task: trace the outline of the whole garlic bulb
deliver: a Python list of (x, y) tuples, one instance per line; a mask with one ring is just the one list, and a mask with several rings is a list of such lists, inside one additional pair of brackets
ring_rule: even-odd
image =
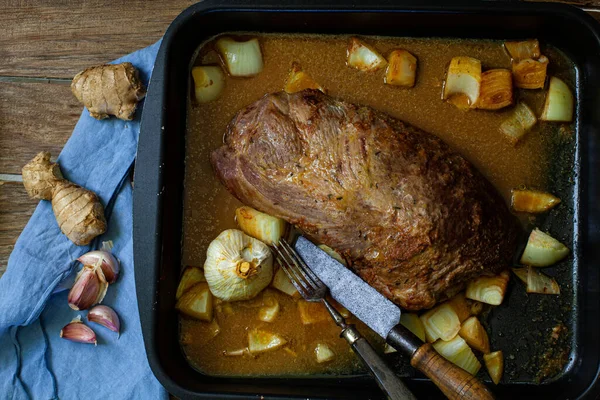
[(267, 245), (258, 240), (251, 237), (236, 229), (230, 229), (224, 231), (215, 239), (210, 244), (207, 251), (207, 256), (204, 266), (205, 278), (213, 295), (221, 300), (228, 301), (248, 300), (254, 297), (271, 282), (273, 274), (273, 258), (270, 250)]

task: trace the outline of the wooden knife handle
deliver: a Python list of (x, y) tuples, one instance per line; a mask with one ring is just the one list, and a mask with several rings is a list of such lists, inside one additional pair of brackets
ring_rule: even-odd
[(434, 382), (437, 387), (451, 400), (466, 399), (471, 400), (494, 399), (493, 395), (485, 385), (478, 379), (459, 367), (453, 364), (438, 353), (436, 351), (430, 343), (425, 343), (413, 354), (410, 365), (419, 370)]
[(388, 343), (399, 351), (403, 352), (410, 357), (412, 366), (420, 371), (430, 379), (451, 400), (465, 399), (470, 400), (493, 400), (494, 396), (484, 384), (476, 378), (461, 368), (453, 364), (438, 353), (430, 343), (424, 343), (411, 332), (403, 326), (398, 323), (389, 333), (386, 339)]

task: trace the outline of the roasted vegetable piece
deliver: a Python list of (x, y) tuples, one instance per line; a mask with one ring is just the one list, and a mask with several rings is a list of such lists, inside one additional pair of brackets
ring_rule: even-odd
[(560, 199), (550, 193), (534, 190), (520, 190), (512, 189), (511, 204), (513, 210), (519, 212), (540, 213), (548, 211), (560, 203)]
[(473, 352), (464, 339), (457, 335), (452, 340), (448, 341), (439, 340), (434, 343), (433, 346), (438, 353), (451, 362), (473, 375), (476, 375), (481, 367), (480, 363), (477, 359)]
[(248, 349), (251, 354), (255, 354), (274, 350), (280, 348), (288, 342), (284, 338), (277, 334), (262, 330), (256, 329), (249, 331), (248, 336), (249, 345)]
[(502, 351), (496, 351), (491, 353), (483, 355), (484, 362), (491, 378), (493, 382), (497, 385), (500, 381), (502, 377), (504, 368), (503, 355)]
[(560, 288), (558, 284), (555, 279), (548, 276), (539, 271), (537, 268), (529, 266), (528, 268), (527, 281), (527, 293), (549, 294), (556, 295), (560, 295)]
[(318, 363), (324, 363), (332, 360), (335, 358), (335, 354), (327, 344), (322, 343), (318, 343), (316, 346), (315, 351), (315, 356)]
[(493, 305), (499, 305), (502, 303), (510, 276), (509, 271), (504, 271), (495, 276), (482, 276), (472, 281), (467, 285), (466, 294), (467, 298)]
[(204, 274), (213, 295), (224, 301), (231, 301), (248, 300), (255, 297), (259, 293), (271, 282), (273, 275), (273, 258), (270, 250), (267, 245), (255, 239), (236, 229), (229, 229), (224, 231), (214, 240), (209, 245), (204, 266)]
[(481, 62), (474, 58), (461, 56), (452, 58), (448, 68), (446, 79), (444, 87), (443, 98), (449, 101), (459, 108), (466, 109), (475, 105), (479, 99), (482, 79)]
[(176, 308), (182, 313), (197, 319), (207, 321), (211, 321), (213, 316), (213, 298), (207, 283), (198, 283), (183, 294), (176, 304)]
[(302, 324), (307, 325), (322, 322), (327, 320), (331, 318), (328, 313), (323, 304), (319, 302), (310, 302), (303, 300), (299, 300), (297, 304)]
[(284, 87), (285, 92), (289, 93), (293, 93), (301, 91), (307, 89), (314, 89), (322, 91), (324, 93), (326, 92), (324, 88), (313, 79), (310, 75), (303, 71), (299, 63), (293, 61), (291, 70)]
[(259, 320), (266, 322), (273, 322), (279, 313), (280, 307), (279, 303), (276, 297), (272, 291), (266, 290), (263, 294), (263, 300), (262, 302), (263, 306), (259, 310)]
[(176, 294), (176, 298), (179, 299), (183, 294), (186, 291), (197, 283), (206, 282), (202, 269), (197, 267), (189, 266), (184, 269)]
[(221, 56), (224, 64), (231, 76), (238, 77), (249, 77), (254, 76), (261, 72), (264, 68), (262, 55), (258, 39), (254, 38), (247, 41), (241, 42), (236, 41), (228, 37), (222, 37), (216, 43), (216, 48)]
[(328, 246), (323, 244), (322, 244), (318, 246), (321, 250), (325, 251), (328, 255), (345, 266), (347, 266), (347, 264), (340, 254)]
[(536, 123), (537, 118), (531, 109), (523, 102), (519, 102), (515, 107), (513, 111), (506, 120), (502, 122), (499, 129), (514, 146)]
[(137, 69), (129, 62), (113, 65), (101, 65), (88, 68), (76, 75), (72, 80), (71, 89), (76, 98), (86, 107), (93, 118), (103, 119), (113, 115), (122, 120), (132, 120), (139, 101), (145, 97), (146, 91), (139, 78)]
[(524, 283), (527, 284), (528, 267), (516, 267), (512, 268), (513, 273)]
[(424, 342), (426, 341), (426, 337), (425, 330), (423, 323), (417, 314), (412, 313), (402, 312), (400, 319), (400, 323), (420, 339)]
[(489, 340), (487, 333), (477, 317), (473, 316), (462, 323), (461, 330), (460, 328), (459, 334), (471, 347), (485, 354), (489, 353), (490, 349)]
[(568, 122), (572, 121), (574, 108), (574, 100), (572, 92), (566, 83), (560, 79), (555, 77), (551, 77), (549, 87), (548, 93), (546, 97), (545, 105), (540, 119), (545, 121)]
[(548, 57), (542, 56), (537, 60), (529, 59), (525, 59), (512, 64), (512, 70), (515, 86), (519, 88), (528, 89), (542, 89), (545, 83), (546, 77), (547, 66), (549, 62)]
[(40, 152), (28, 164), (23, 167), (22, 172), (23, 183), (27, 192), (31, 198), (51, 201), (53, 211), (61, 231), (75, 244), (80, 246), (89, 244), (94, 238), (106, 231), (106, 224), (103, 207), (97, 195), (93, 192), (75, 184), (63, 178), (58, 164), (50, 162), (50, 152)]
[(471, 308), (466, 299), (464, 292), (460, 292), (452, 298), (447, 302), (453, 309), (457, 315), (461, 324), (465, 320), (471, 316)]
[(493, 69), (483, 72), (481, 75), (481, 83), (479, 99), (475, 105), (476, 109), (495, 110), (503, 108), (513, 104), (513, 88), (511, 71), (504, 69)]
[(384, 67), (387, 63), (384, 57), (383, 57), (374, 49), (357, 38), (353, 37), (349, 39), (347, 51), (347, 64), (352, 67), (365, 72), (374, 72)]
[(450, 340), (456, 336), (460, 329), (460, 320), (452, 307), (448, 303), (444, 303), (439, 305), (420, 316), (426, 335), (427, 341), (433, 342), (439, 338), (446, 341)]
[(520, 261), (522, 264), (535, 266), (538, 267), (544, 267), (552, 265), (566, 257), (569, 253), (569, 249), (563, 244), (549, 235), (536, 228), (531, 232), (526, 246)]
[(271, 245), (278, 243), (281, 238), (285, 233), (287, 228), (287, 224), (284, 220), (266, 214), (247, 206), (244, 206), (236, 209), (236, 220), (242, 231), (248, 235), (265, 243)]
[(537, 39), (533, 39), (525, 41), (513, 41), (505, 42), (504, 46), (511, 58), (513, 62), (518, 62), (525, 59), (538, 59), (541, 55), (539, 43)]
[(279, 268), (275, 274), (271, 285), (275, 288), (284, 293), (290, 296), (298, 298), (300, 295), (282, 268)]
[(224, 88), (225, 82), (225, 78), (220, 66), (199, 66), (192, 69), (192, 77), (194, 82), (195, 94), (195, 98), (198, 103), (207, 103), (215, 100), (219, 98)]
[(388, 65), (386, 70), (385, 83), (389, 85), (412, 87), (414, 86), (416, 78), (417, 60), (412, 54), (405, 50), (401, 49), (398, 49), (391, 52), (388, 58)]

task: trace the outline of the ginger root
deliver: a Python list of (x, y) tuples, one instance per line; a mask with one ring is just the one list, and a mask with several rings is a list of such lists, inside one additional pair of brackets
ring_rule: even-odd
[(97, 195), (93, 192), (77, 185), (63, 178), (59, 164), (50, 162), (50, 152), (41, 152), (24, 167), (22, 171), (23, 182), (26, 190), (31, 198), (51, 201), (54, 214), (61, 230), (75, 245), (87, 245), (97, 236), (106, 231), (106, 224), (103, 207)]
[(91, 116), (97, 119), (103, 119), (113, 115), (123, 120), (132, 120), (138, 101), (144, 98), (146, 91), (139, 78), (137, 69), (129, 62), (119, 64), (94, 66), (86, 69), (75, 76), (71, 84), (72, 91), (75, 96), (88, 110)]

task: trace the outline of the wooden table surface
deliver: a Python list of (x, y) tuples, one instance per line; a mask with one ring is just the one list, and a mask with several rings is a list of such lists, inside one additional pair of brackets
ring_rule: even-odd
[[(27, 1), (0, 0), (0, 106), (0, 277), (5, 270), (9, 255), (15, 242), (38, 202), (28, 198), (20, 180), (20, 169), (41, 150), (50, 151), (55, 158), (69, 137), (83, 108), (71, 94), (69, 84), (75, 74), (88, 66), (104, 63), (151, 44), (160, 38), (172, 20), (184, 9), (195, 2), (191, 0), (153, 1), (138, 0), (120, 1), (115, 0), (75, 1), (58, 0), (54, 1), (31, 0)], [(579, 1), (579, 5), (600, 5), (600, 0)], [(600, 15), (596, 11), (595, 16), (600, 19)]]

